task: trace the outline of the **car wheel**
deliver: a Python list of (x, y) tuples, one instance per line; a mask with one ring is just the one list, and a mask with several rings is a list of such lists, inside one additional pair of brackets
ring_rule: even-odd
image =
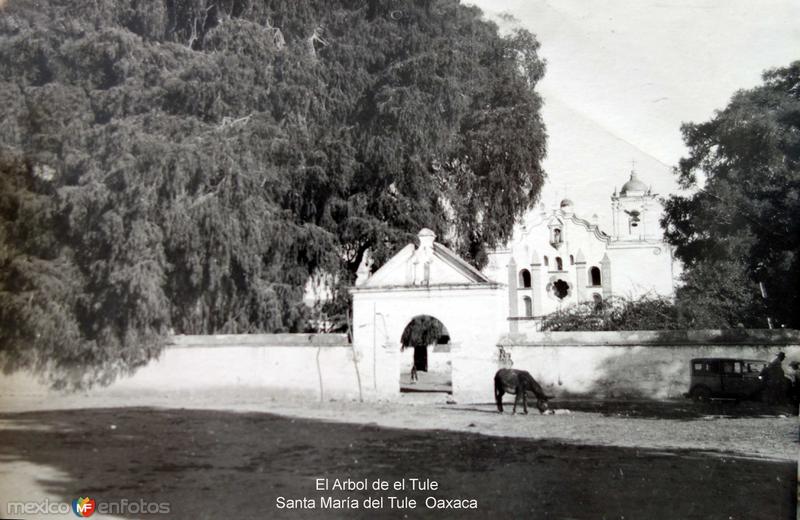
[(704, 402), (710, 401), (711, 397), (711, 391), (708, 387), (702, 386), (698, 386), (693, 388), (691, 394), (694, 401), (706, 401)]

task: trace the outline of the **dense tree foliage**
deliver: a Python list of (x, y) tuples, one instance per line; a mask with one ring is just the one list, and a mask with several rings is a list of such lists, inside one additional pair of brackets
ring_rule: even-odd
[(349, 304), (346, 290), (367, 249), (376, 267), (423, 226), (433, 228), (450, 246), (480, 265), (485, 259), (485, 249), (507, 239), (515, 219), (535, 201), (543, 181), (544, 129), (539, 113), (541, 102), (534, 88), (544, 72), (534, 37), (525, 31), (503, 36), (474, 9), (452, 0), (49, 0), (14, 0), (0, 14), (0, 169), (0, 363), (6, 369), (26, 367), (53, 374), (60, 383), (90, 382), (146, 362), (158, 349), (159, 340), (170, 327), (179, 333), (293, 331), (305, 328), (310, 314), (301, 301), (307, 280), (325, 275), (334, 290), (327, 312), (340, 312)]
[[(684, 125), (682, 129), (690, 154), (680, 162), (677, 172), (682, 187), (694, 189), (690, 196), (674, 195), (667, 200), (664, 220), (666, 239), (675, 246), (677, 255), (686, 265), (686, 293), (691, 293), (698, 302), (697, 313), (716, 312), (719, 321), (741, 322), (748, 326), (767, 326), (766, 316), (770, 316), (777, 325), (800, 327), (800, 184), (800, 61), (789, 66), (764, 73), (763, 85), (736, 93), (726, 108), (705, 123)], [(759, 283), (763, 284), (767, 295), (765, 309), (762, 303)], [(725, 302), (717, 301), (718, 296), (728, 298)]]
[(445, 343), (449, 342), (449, 337), (448, 332), (442, 323), (437, 319), (431, 316), (421, 315), (413, 318), (407, 325), (401, 335), (400, 343), (402, 347), (415, 346), (426, 346), (435, 344), (439, 342)]

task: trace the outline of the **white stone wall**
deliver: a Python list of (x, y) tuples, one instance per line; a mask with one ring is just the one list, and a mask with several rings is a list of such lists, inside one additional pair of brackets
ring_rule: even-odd
[[(91, 393), (140, 392), (170, 393), (249, 388), (259, 389), (267, 397), (300, 397), (310, 400), (351, 399), (394, 400), (399, 397), (400, 371), (410, 368), (401, 364), (400, 337), (403, 328), (416, 314), (427, 314), (441, 319), (452, 336), (451, 353), (433, 358), (432, 363), (452, 363), (453, 396), (458, 403), (492, 403), (494, 372), (505, 366), (500, 359), (500, 346), (511, 358), (514, 368), (528, 370), (549, 393), (561, 398), (576, 397), (599, 399), (652, 399), (679, 398), (689, 390), (690, 360), (697, 357), (733, 357), (771, 361), (780, 350), (786, 354), (785, 369), (791, 361), (800, 360), (800, 332), (792, 330), (573, 332), (531, 333), (510, 335), (499, 331), (507, 322), (490, 312), (503, 291), (482, 289), (472, 296), (476, 306), (452, 306), (446, 291), (413, 294), (417, 304), (409, 310), (395, 293), (392, 303), (375, 308), (387, 317), (385, 335), (382, 321), (378, 316), (377, 343), (372, 344), (372, 300), (363, 293), (354, 295), (355, 305), (364, 306), (355, 325), (356, 343), (351, 347), (341, 335), (250, 335), (177, 337), (175, 344), (166, 348), (160, 358), (106, 388), (96, 389)], [(15, 396), (48, 396), (52, 392), (27, 373), (0, 376), (0, 401), (12, 403)]]
[[(108, 387), (92, 389), (92, 393), (106, 393), (138, 391), (159, 393), (204, 391), (217, 389), (256, 388), (264, 391), (265, 395), (292, 396), (314, 400), (345, 399), (358, 399), (360, 395), (353, 350), (343, 335), (262, 334), (258, 335), (192, 336), (177, 336), (172, 345), (166, 347), (158, 358), (129, 376), (121, 377)], [(15, 396), (30, 395), (50, 395), (50, 389), (27, 372), (0, 376), (0, 399), (13, 400)], [(362, 381), (371, 377), (370, 373), (361, 373)]]
[(657, 242), (651, 243), (634, 242), (636, 243), (617, 242), (610, 245), (608, 249), (608, 254), (610, 261), (612, 294), (628, 298), (635, 298), (647, 294), (670, 296), (674, 295), (675, 279), (674, 260), (671, 247), (666, 244)]
[(600, 399), (627, 398), (655, 399), (680, 398), (689, 390), (690, 360), (699, 357), (725, 357), (771, 361), (779, 351), (785, 352), (784, 369), (793, 360), (800, 360), (800, 332), (785, 331), (669, 331), (665, 333), (650, 331), (604, 332), (565, 332), (533, 333), (502, 338), (498, 344), (511, 356), (514, 368), (528, 370), (548, 393), (560, 397), (582, 397)]

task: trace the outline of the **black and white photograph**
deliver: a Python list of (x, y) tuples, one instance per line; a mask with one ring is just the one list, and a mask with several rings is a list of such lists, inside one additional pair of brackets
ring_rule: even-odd
[(800, 363), (800, 3), (793, 0), (0, 0), (0, 519), (457, 519), (512, 518), (566, 520), (790, 520), (798, 515)]

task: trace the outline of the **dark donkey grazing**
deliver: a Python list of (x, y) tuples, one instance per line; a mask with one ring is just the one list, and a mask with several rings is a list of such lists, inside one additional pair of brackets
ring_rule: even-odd
[(542, 414), (548, 409), (548, 405), (547, 401), (553, 397), (545, 394), (542, 388), (527, 371), (512, 369), (501, 369), (497, 371), (494, 379), (495, 397), (499, 413), (503, 412), (502, 396), (506, 393), (515, 394), (514, 408), (512, 413), (515, 413), (518, 401), (522, 398), (524, 413), (528, 414), (527, 405), (527, 393), (530, 392), (537, 398), (537, 407)]

